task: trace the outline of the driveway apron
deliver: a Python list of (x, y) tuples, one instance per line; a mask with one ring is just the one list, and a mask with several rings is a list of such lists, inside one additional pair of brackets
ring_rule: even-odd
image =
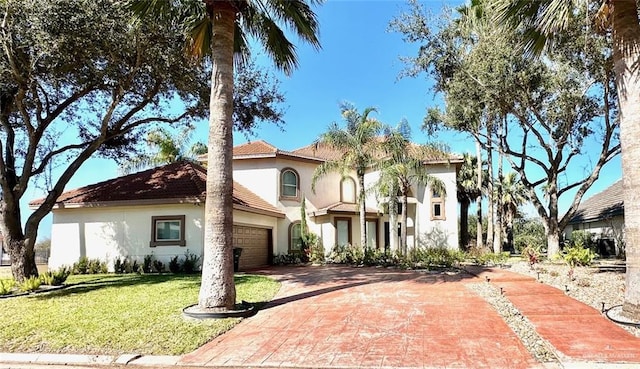
[(466, 273), (450, 274), (412, 272), (373, 268), (324, 267), (275, 268), (262, 271), (283, 283), (276, 297), (254, 317), (246, 319), (229, 331), (182, 358), (179, 364), (209, 366), (367, 368), (395, 367), (412, 368), (530, 368), (538, 365), (517, 337), (496, 312), (480, 297), (465, 287), (465, 283), (481, 280)]

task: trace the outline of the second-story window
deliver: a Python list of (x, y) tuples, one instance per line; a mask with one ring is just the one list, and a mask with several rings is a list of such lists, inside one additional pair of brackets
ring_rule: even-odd
[(294, 198), (298, 196), (299, 182), (299, 178), (297, 173), (292, 169), (284, 169), (281, 174), (281, 196), (284, 197), (294, 197)]
[(440, 192), (436, 191), (432, 191), (431, 202), (431, 220), (444, 220), (446, 219), (444, 211), (444, 198)]
[(341, 202), (350, 203), (356, 203), (356, 195), (355, 182), (352, 178), (348, 177), (341, 180)]

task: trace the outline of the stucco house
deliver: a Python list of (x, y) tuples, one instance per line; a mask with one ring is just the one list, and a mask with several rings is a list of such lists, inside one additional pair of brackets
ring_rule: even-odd
[(594, 235), (594, 239), (598, 245), (599, 252), (602, 256), (617, 255), (620, 251), (620, 243), (623, 238), (624, 224), (623, 180), (619, 180), (603, 191), (595, 194), (581, 203), (576, 213), (571, 219), (565, 230), (565, 237), (570, 238), (572, 232), (576, 230), (586, 231)]
[[(203, 228), (206, 169), (195, 163), (179, 162), (68, 191), (60, 196), (53, 210), (50, 268), (72, 264), (82, 256), (103, 259), (111, 269), (114, 259), (126, 257), (140, 261), (148, 254), (167, 263), (171, 257), (187, 252), (201, 256), (203, 249)], [(311, 183), (313, 173), (318, 164), (342, 154), (320, 146), (311, 145), (292, 151), (280, 150), (262, 139), (234, 147), (233, 165), (234, 187), (234, 246), (244, 248), (239, 264), (242, 270), (269, 264), (275, 255), (297, 252), (300, 248), (301, 200), (305, 199), (308, 229), (320, 236), (326, 254), (336, 245), (359, 243), (359, 220), (356, 196), (358, 188), (355, 172), (343, 177), (335, 173), (321, 178), (312, 192)], [(408, 247), (438, 247), (457, 248), (458, 240), (456, 184), (456, 171), (461, 159), (455, 155), (448, 158), (424, 158), (429, 172), (443, 181), (446, 187), (446, 197), (421, 186), (412, 189), (408, 202)], [(385, 212), (384, 201), (369, 193), (366, 200), (367, 214), (368, 247), (383, 248), (389, 245), (389, 218)], [(365, 187), (369, 188), (378, 180), (378, 173), (372, 169), (365, 175)], [(43, 200), (35, 200), (30, 204), (36, 206)]]

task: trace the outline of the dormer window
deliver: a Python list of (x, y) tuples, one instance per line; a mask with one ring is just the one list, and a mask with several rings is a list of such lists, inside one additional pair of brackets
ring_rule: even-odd
[(341, 180), (341, 202), (348, 203), (356, 203), (356, 197), (355, 182), (352, 178), (348, 177)]
[(296, 171), (290, 168), (282, 170), (281, 175), (281, 197), (286, 198), (290, 198), (295, 199), (298, 197), (299, 187), (299, 177)]

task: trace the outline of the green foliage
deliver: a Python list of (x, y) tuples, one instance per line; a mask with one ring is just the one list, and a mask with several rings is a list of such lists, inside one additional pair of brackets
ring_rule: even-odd
[(409, 260), (416, 264), (415, 267), (444, 267), (448, 268), (458, 264), (466, 259), (466, 255), (462, 251), (439, 247), (431, 247), (429, 248), (418, 248), (411, 250)]
[(26, 279), (20, 284), (19, 289), (24, 292), (31, 292), (35, 291), (40, 287), (41, 283), (40, 277), (32, 276)]
[(159, 260), (153, 260), (153, 271), (157, 273), (162, 273), (164, 270), (164, 263)]
[(169, 266), (169, 271), (174, 274), (180, 273), (181, 269), (181, 267), (178, 254), (170, 259)]
[(55, 271), (49, 271), (40, 275), (41, 281), (43, 285), (57, 286), (62, 285), (67, 279), (71, 273), (70, 269), (66, 267), (62, 267)]
[(564, 261), (571, 267), (580, 266), (587, 266), (591, 264), (597, 255), (590, 249), (586, 247), (577, 244), (572, 246), (565, 248), (563, 256)]
[(514, 236), (514, 247), (516, 252), (522, 253), (523, 250), (529, 246), (541, 250), (546, 247), (546, 236), (543, 223), (536, 219), (521, 218), (514, 220), (514, 226), (513, 230)]
[(358, 265), (362, 263), (364, 258), (364, 250), (360, 247), (347, 244), (345, 245), (335, 245), (330, 254), (327, 258), (327, 262), (331, 263), (340, 264), (345, 264)]
[(0, 296), (11, 294), (15, 286), (15, 280), (11, 279), (0, 279)]
[(90, 259), (86, 256), (82, 256), (77, 262), (72, 265), (71, 270), (71, 274), (96, 274), (107, 273), (107, 267), (106, 262), (102, 261), (99, 259)]
[(570, 236), (569, 246), (581, 248), (588, 248), (594, 250), (597, 244), (594, 242), (593, 233), (583, 230), (573, 230)]
[(117, 274), (125, 274), (132, 273), (134, 270), (133, 266), (129, 259), (127, 258), (122, 259), (118, 257), (114, 261), (114, 272)]
[(154, 271), (153, 264), (154, 259), (152, 254), (148, 255), (145, 255), (143, 260), (142, 271), (144, 273), (150, 273)]
[(325, 254), (323, 245), (321, 240), (318, 235), (312, 232), (307, 232), (303, 240), (303, 244), (308, 246), (309, 252), (309, 260), (313, 263), (324, 263), (325, 259)]
[(302, 262), (299, 252), (295, 254), (283, 254), (275, 255), (273, 258), (273, 264), (276, 265), (294, 265), (301, 264)]
[(86, 256), (82, 256), (77, 262), (72, 265), (72, 273), (75, 274), (88, 274), (88, 268), (89, 260)]
[(482, 265), (501, 265), (505, 264), (508, 260), (510, 256), (509, 252), (496, 253), (488, 252), (484, 253), (478, 253), (470, 255), (470, 259), (471, 258), (475, 264)]
[(197, 272), (198, 270), (200, 260), (200, 256), (190, 253), (188, 249), (185, 253), (184, 259), (181, 266), (181, 271), (187, 274), (192, 274)]

